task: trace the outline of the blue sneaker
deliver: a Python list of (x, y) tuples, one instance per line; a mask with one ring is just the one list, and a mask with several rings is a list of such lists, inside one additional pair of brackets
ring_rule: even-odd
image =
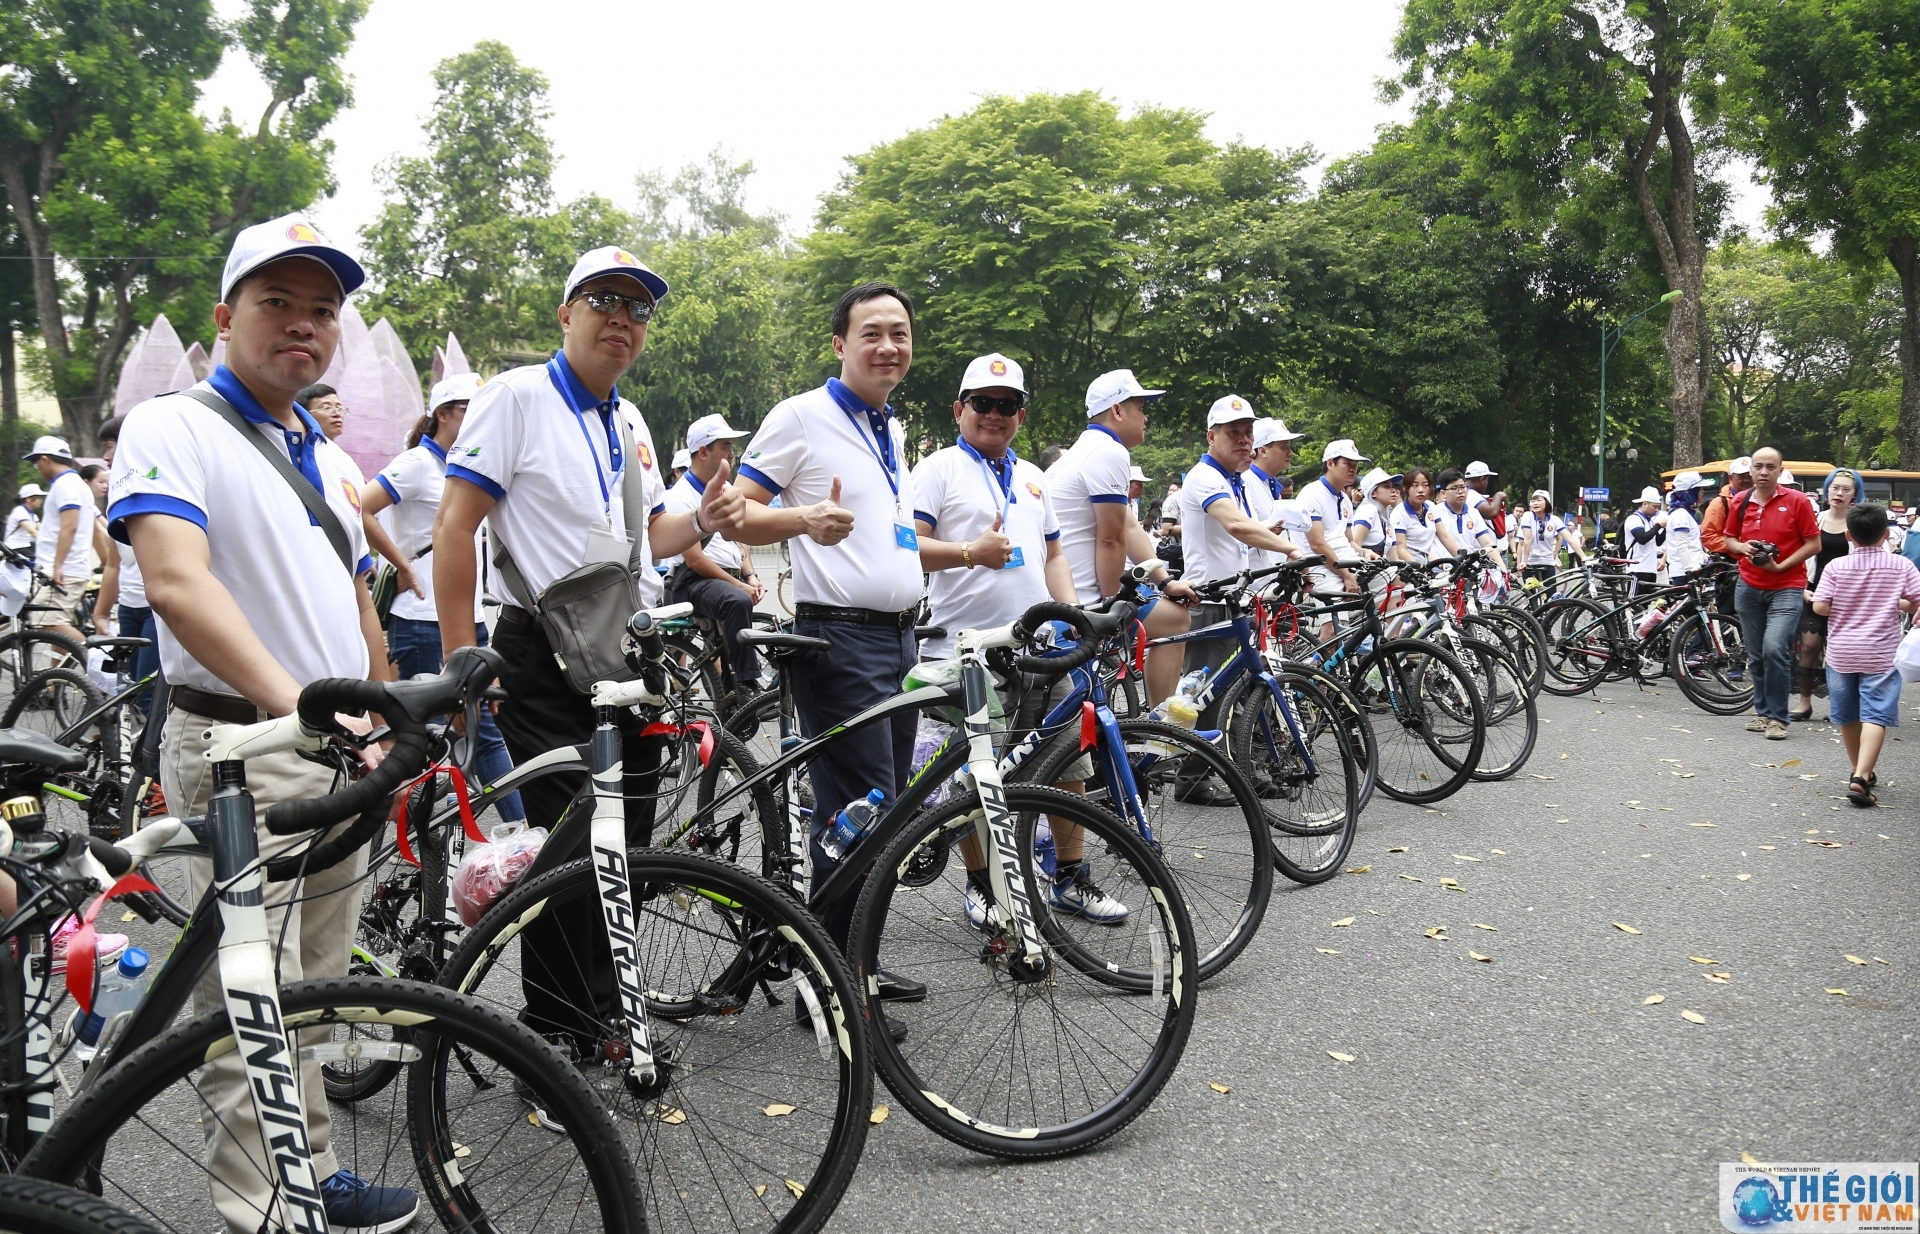
[(1107, 895), (1093, 883), (1088, 863), (1081, 861), (1074, 863), (1061, 863), (1055, 876), (1051, 901), (1056, 911), (1081, 917), (1096, 924), (1114, 926), (1122, 924), (1130, 915), (1129, 907), (1117, 899)]
[(342, 1169), (321, 1182), (320, 1190), (329, 1227), (333, 1234), (388, 1234), (408, 1226), (415, 1218), (419, 1207), (416, 1193), (408, 1188), (375, 1186), (349, 1171)]

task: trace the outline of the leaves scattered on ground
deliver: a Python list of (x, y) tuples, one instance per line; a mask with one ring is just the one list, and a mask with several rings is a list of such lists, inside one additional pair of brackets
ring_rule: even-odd
[(1615, 921), (1612, 923), (1615, 928), (1632, 935), (1637, 935), (1642, 934), (1640, 930), (1623, 922)]
[(1643, 999), (1643, 1005), (1656, 1005), (1664, 1002), (1666, 997), (1662, 994), (1654, 994)]
[(1471, 960), (1487, 963), (1492, 963), (1492, 957), (1477, 952), (1470, 949), (1468, 955)]
[(1680, 1013), (1681, 1017), (1685, 1020), (1696, 1025), (1704, 1025), (1706, 1021), (1704, 1016), (1692, 1010), (1683, 1009)]
[(1338, 1062), (1345, 1063), (1351, 1063), (1356, 1061), (1356, 1057), (1352, 1055), (1330, 1050), (1327, 1053), (1329, 1057)]
[(1346, 927), (1352, 925), (1357, 918), (1352, 916), (1332, 921), (1331, 924), (1334, 927)]
[(776, 1102), (763, 1109), (763, 1113), (769, 1117), (781, 1117), (795, 1112), (797, 1107), (790, 1104)]
[(1227, 1094), (1232, 1091), (1231, 1087), (1214, 1081), (1209, 1081), (1208, 1086), (1217, 1093), (1223, 1094)]
[(869, 1122), (874, 1125), (878, 1125), (884, 1123), (890, 1115), (890, 1108), (885, 1104), (879, 1104), (874, 1107), (869, 1117)]

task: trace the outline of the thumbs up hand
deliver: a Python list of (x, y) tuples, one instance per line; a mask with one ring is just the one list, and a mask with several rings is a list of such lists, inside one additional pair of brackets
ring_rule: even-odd
[(838, 544), (850, 534), (854, 523), (854, 515), (839, 504), (842, 487), (842, 478), (835, 474), (832, 480), (830, 494), (826, 500), (803, 509), (803, 523), (806, 534), (817, 543), (826, 546)]
[(702, 526), (730, 540), (738, 540), (744, 524), (746, 500), (744, 495), (729, 483), (730, 468), (726, 462), (722, 461), (717, 472), (707, 486), (701, 502), (700, 521)]
[(991, 528), (971, 543), (969, 554), (974, 565), (994, 569), (1003, 568), (1012, 555), (1012, 542), (1002, 531), (1002, 517), (997, 514)]

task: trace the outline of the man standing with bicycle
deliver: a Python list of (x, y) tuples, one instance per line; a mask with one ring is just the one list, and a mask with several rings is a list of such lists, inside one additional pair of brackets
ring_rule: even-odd
[[(293, 713), (302, 687), (318, 679), (387, 677), (384, 641), (363, 579), (371, 568), (352, 480), (356, 470), (294, 398), (326, 370), (338, 346), (342, 301), (364, 281), (360, 265), (296, 214), (243, 229), (228, 256), (213, 317), (227, 346), (226, 362), (193, 389), (144, 402), (128, 413), (115, 456), (108, 509), (111, 535), (134, 546), (159, 626), (161, 662), (172, 693), (162, 738), (161, 775), (166, 798), (180, 816), (203, 814), (213, 791), (205, 735), (213, 724), (248, 724)], [(233, 1234), (246, 1234), (286, 1218), (268, 1180), (277, 1176), (261, 1146), (241, 1060), (237, 1053), (211, 1061), (201, 1089), (216, 1205)], [(287, 939), (277, 954), (281, 982), (346, 974), (365, 852), (302, 881), (264, 884), (269, 937)], [(411, 1221), (418, 1201), (411, 1189), (371, 1186), (338, 1165), (319, 1061), (302, 1059), (300, 1077), (315, 1172), (331, 1226), (392, 1231)], [(247, 781), (261, 818), (273, 804), (322, 796), (332, 789), (336, 772), (289, 752), (250, 760)], [(262, 857), (282, 857), (313, 838), (273, 836), (261, 824), (257, 832)], [(201, 1011), (225, 1006), (216, 969), (195, 991)], [(205, 861), (191, 866), (196, 897), (212, 874)]]
[(1778, 449), (1763, 446), (1751, 456), (1752, 489), (1735, 495), (1729, 503), (1723, 551), (1738, 558), (1740, 581), (1736, 590), (1735, 605), (1747, 654), (1756, 712), (1746, 730), (1764, 733), (1769, 740), (1784, 740), (1788, 735), (1788, 698), (1794, 643), (1803, 605), (1807, 574), (1804, 563), (1820, 550), (1819, 520), (1809, 499), (1780, 485), (1783, 463)]
[(49, 579), (29, 599), (24, 624), (64, 635), (77, 643), (84, 642), (81, 632), (71, 623), (74, 600), (86, 586), (91, 573), (88, 555), (93, 528), (94, 500), (92, 492), (76, 470), (68, 443), (56, 436), (40, 436), (27, 456), (47, 484), (47, 495), (35, 542), (35, 570)]

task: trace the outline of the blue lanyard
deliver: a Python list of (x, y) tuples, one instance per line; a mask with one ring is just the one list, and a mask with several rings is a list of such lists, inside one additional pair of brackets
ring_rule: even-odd
[[(882, 471), (898, 504), (900, 489), (891, 435), (886, 428), (886, 413), (867, 408), (839, 379), (828, 379), (827, 391), (846, 416)], [(872, 437), (861, 426), (861, 412), (865, 412)]]
[[(611, 496), (605, 473), (591, 435), (585, 423), (584, 413), (573, 393), (571, 368), (566, 365), (563, 354), (557, 353), (546, 366), (552, 383), (560, 393), (574, 415), (594, 464), (597, 479), (610, 526), (611, 522)], [(612, 417), (617, 413), (617, 389), (611, 399), (596, 406), (594, 410), (603, 414), (608, 440), (609, 456), (616, 479), (621, 475), (624, 466), (617, 429)]]
[(1243, 482), (1240, 476), (1230, 472), (1209, 453), (1202, 456), (1201, 461), (1211, 465), (1227, 479), (1231, 491), (1242, 511), (1251, 517), (1251, 510), (1246, 496)]
[(963, 438), (957, 442), (961, 449), (978, 462), (981, 468), (989, 476), (989, 486), (996, 494), (997, 509), (1004, 527), (1008, 508), (1013, 504), (1017, 504), (1017, 495), (1014, 490), (1014, 473), (1018, 456), (1010, 449), (1003, 461), (1007, 473), (1003, 479), (993, 461), (987, 459), (975, 448)]

